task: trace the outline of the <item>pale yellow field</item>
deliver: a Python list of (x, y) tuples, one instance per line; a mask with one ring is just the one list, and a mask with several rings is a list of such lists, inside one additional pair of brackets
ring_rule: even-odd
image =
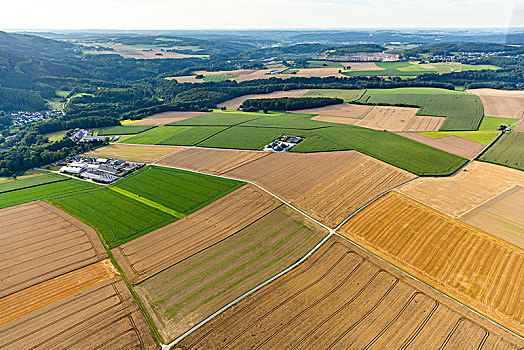
[(146, 145), (136, 145), (112, 144), (111, 145), (93, 150), (84, 154), (85, 155), (91, 157), (97, 157), (110, 158), (122, 160), (146, 163), (150, 163), (185, 149), (186, 148), (181, 147)]
[(488, 116), (492, 116), (512, 118), (522, 118), (524, 111), (524, 91), (510, 91), (490, 89), (472, 89), (467, 91), (479, 96), (484, 106), (484, 114)]

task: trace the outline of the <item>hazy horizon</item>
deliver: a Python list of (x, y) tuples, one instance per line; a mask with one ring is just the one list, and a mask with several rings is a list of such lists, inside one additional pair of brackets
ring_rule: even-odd
[(524, 26), (524, 2), (515, 0), (447, 0), (438, 2), (427, 0), (327, 0), (274, 0), (256, 1), (225, 0), (218, 2), (210, 0), (93, 0), (89, 1), (69, 0), (21, 0), (4, 4), (0, 19), (2, 30), (218, 30), (255, 30), (266, 29), (270, 30), (373, 29), (469, 29), (482, 28), (499, 29)]

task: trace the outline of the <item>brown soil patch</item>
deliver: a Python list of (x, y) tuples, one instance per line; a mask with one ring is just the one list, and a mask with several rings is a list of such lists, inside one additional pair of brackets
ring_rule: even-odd
[(0, 325), (4, 324), (47, 305), (79, 292), (98, 283), (108, 280), (117, 274), (109, 259), (106, 259), (66, 274), (51, 279), (9, 295), (0, 299)]
[(367, 156), (359, 154), (352, 162), (346, 162), (346, 167), (310, 189), (294, 201), (294, 205), (329, 227), (335, 227), (351, 214), (378, 195), (415, 177), (413, 174)]
[(270, 153), (266, 152), (248, 151), (225, 150), (213, 149), (191, 148), (183, 152), (177, 153), (158, 162), (158, 165), (171, 166), (184, 169), (209, 173), (219, 175), (255, 160), (269, 155)]
[(309, 349), (369, 349), (398, 349), (408, 345), (414, 349), (460, 348), (499, 347), (507, 349), (516, 349), (524, 343), (474, 314), (418, 283), (338, 237), (333, 237), (302, 265), (227, 310), (184, 339), (175, 349), (276, 349), (296, 348)]
[(460, 219), (465, 222), (517, 246), (524, 249), (524, 188), (517, 185), (500, 194), (488, 201), (461, 216)]
[(386, 69), (377, 66), (375, 62), (339, 62), (345, 67), (349, 66), (351, 67), (350, 71), (375, 71), (384, 70)]
[(469, 159), (474, 158), (486, 145), (454, 135), (442, 137), (436, 139), (432, 138), (412, 132), (397, 132), (397, 134), (402, 136), (438, 149)]
[(251, 181), (256, 183), (287, 201), (291, 201), (298, 198), (311, 188), (323, 182), (333, 175), (345, 168), (349, 164), (361, 159), (362, 155), (355, 151), (338, 151), (336, 152), (326, 152), (305, 154), (295, 153), (272, 153), (265, 157), (263, 157), (227, 172), (223, 175), (238, 179)]
[(183, 76), (171, 77), (167, 77), (166, 80), (175, 80), (179, 83), (200, 83), (205, 82), (201, 79), (196, 79), (196, 76), (192, 75), (193, 76)]
[(173, 111), (168, 111), (149, 116), (143, 120), (138, 122), (133, 123), (130, 125), (143, 126), (159, 126), (168, 124), (189, 119), (194, 117), (203, 115), (210, 114), (209, 112), (195, 112)]
[(163, 271), (140, 284), (136, 288), (164, 339), (173, 339), (239, 296), (286, 268), (305, 254), (327, 235), (327, 230), (308, 221), (294, 210), (282, 205), (229, 238)]
[(430, 64), (420, 64), (420, 68), (421, 67), (425, 69), (436, 69), (435, 66), (434, 66)]
[(481, 162), (473, 162), (455, 176), (443, 178), (419, 178), (397, 190), (436, 209), (444, 212), (452, 216), (459, 216), (515, 185), (519, 185), (524, 186), (524, 172), (497, 165)]
[(0, 210), (0, 282), (0, 298), (38, 283), (85, 266), (107, 257), (103, 246), (94, 230), (72, 217), (42, 201), (38, 201)]
[(479, 96), (484, 106), (484, 114), (488, 116), (492, 116), (512, 118), (521, 118), (524, 112), (524, 91), (511, 91), (488, 89), (472, 89), (467, 91)]
[[(121, 349), (127, 348), (154, 349), (159, 348), (147, 323), (141, 311), (120, 276), (113, 277), (26, 314), (0, 326), (0, 348), (14, 350), (31, 348), (38, 349)], [(61, 291), (52, 291), (57, 293)]]
[(524, 250), (441, 213), (397, 192), (392, 192), (381, 198), (359, 213), (340, 229), (341, 233), (407, 272), (519, 334), (524, 336), (524, 314), (522, 310), (524, 283), (524, 274), (521, 273), (524, 266)]
[(185, 149), (186, 148), (180, 147), (165, 146), (141, 145), (110, 144), (111, 145), (93, 150), (85, 154), (85, 156), (110, 158), (122, 160), (146, 163), (150, 163), (167, 156)]
[(420, 116), (416, 115), (418, 108), (386, 106), (369, 106), (346, 104), (339, 104), (325, 107), (301, 110), (295, 112), (310, 114), (317, 114), (317, 116), (311, 119), (322, 121), (344, 124), (355, 125), (378, 130), (399, 131), (438, 131), (446, 119), (441, 117)]
[(113, 249), (112, 251), (132, 283), (137, 284), (163, 270), (234, 234), (238, 231), (282, 204), (273, 197), (252, 185), (246, 185), (196, 212), (171, 224)]
[(298, 90), (282, 91), (277, 91), (272, 93), (266, 94), (258, 94), (246, 95), (239, 97), (233, 99), (222, 103), (217, 106), (219, 107), (225, 107), (228, 109), (235, 109), (239, 108), (244, 101), (248, 99), (270, 98), (293, 97), (300, 97), (310, 90), (308, 89), (296, 89)]

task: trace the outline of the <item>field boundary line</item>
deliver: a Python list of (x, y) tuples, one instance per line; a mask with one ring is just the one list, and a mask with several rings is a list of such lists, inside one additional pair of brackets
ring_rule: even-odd
[(323, 238), (320, 242), (301, 258), (290, 266), (283, 270), (277, 274), (256, 286), (242, 295), (238, 297), (212, 314), (202, 321), (197, 324), (180, 336), (168, 344), (161, 344), (162, 350), (168, 350), (173, 346), (178, 343), (201, 327), (208, 322), (215, 318), (223, 312), (239, 302), (272, 282), (285, 274), (295, 268), (306, 260), (315, 252), (325, 243), (331, 238), (334, 233), (331, 229), (327, 236)]
[(481, 210), (481, 207), (487, 204), (492, 201), (494, 201), (493, 205), (494, 204), (499, 201), (505, 198), (505, 194), (507, 196), (509, 191), (515, 192), (516, 191), (520, 188), (522, 188), (523, 187), (517, 184), (514, 185), (499, 193), (487, 199), (481, 203), (460, 215), (455, 217), (458, 219), (462, 219), (466, 220), (470, 218), (465, 216), (469, 214), (471, 215), (475, 215), (477, 213), (472, 213), (477, 209)]
[(186, 216), (185, 215), (174, 210), (166, 207), (158, 203), (136, 194), (115, 186), (109, 187), (109, 188), (109, 189), (120, 194), (137, 201), (147, 205), (148, 206), (153, 208), (164, 212), (180, 219)]
[(165, 156), (150, 163), (148, 163), (146, 164), (153, 165), (158, 162), (163, 160), (176, 154), (184, 151), (192, 146), (188, 147), (187, 147), (175, 152), (169, 154)]

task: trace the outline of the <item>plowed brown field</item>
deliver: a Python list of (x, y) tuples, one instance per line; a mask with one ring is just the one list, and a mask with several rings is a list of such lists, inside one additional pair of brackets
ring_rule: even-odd
[(469, 224), (485, 231), (508, 242), (517, 245), (524, 250), (524, 188), (517, 185), (504, 192), (461, 216), (460, 219)]
[(270, 98), (293, 97), (300, 97), (310, 90), (308, 89), (299, 89), (295, 90), (283, 91), (278, 91), (271, 93), (266, 94), (262, 94), (244, 95), (222, 103), (217, 106), (219, 107), (225, 107), (228, 109), (237, 109), (245, 100), (250, 99)]
[(432, 138), (412, 132), (397, 132), (397, 134), (410, 139), (444, 151), (450, 153), (455, 154), (468, 159), (474, 158), (486, 145), (454, 135), (442, 137), (436, 139)]
[(255, 160), (269, 155), (271, 153), (265, 152), (247, 151), (225, 150), (212, 149), (190, 148), (183, 152), (175, 154), (158, 162), (157, 165), (174, 166), (180, 168), (197, 171), (205, 172), (211, 174), (217, 174), (219, 175)]
[(509, 91), (489, 89), (473, 89), (467, 91), (479, 96), (484, 107), (484, 114), (488, 116), (492, 116), (512, 118), (521, 118), (524, 112), (524, 91)]
[(327, 230), (306, 219), (295, 211), (285, 205), (281, 206), (224, 240), (159, 273), (140, 284), (136, 289), (144, 302), (158, 329), (165, 339), (174, 339), (228, 303), (292, 264), (305, 254), (328, 234)]
[(281, 204), (278, 200), (252, 185), (246, 185), (196, 212), (171, 224), (113, 249), (112, 251), (132, 283), (136, 284), (169, 267), (230, 236), (269, 212)]
[(185, 149), (182, 147), (162, 146), (140, 145), (133, 145), (111, 144), (111, 145), (93, 150), (85, 154), (86, 156), (93, 157), (97, 157), (112, 158), (122, 160), (146, 163), (150, 163), (167, 156)]
[(473, 162), (453, 177), (443, 178), (420, 178), (398, 189), (398, 191), (418, 200), (430, 206), (453, 216), (459, 216), (515, 185), (519, 185), (524, 186), (524, 172), (497, 165), (481, 162)]
[(361, 211), (340, 229), (342, 233), (384, 259), (391, 262), (411, 274), (519, 334), (524, 336), (524, 314), (522, 306), (524, 301), (524, 275), (521, 271), (524, 267), (524, 250), (441, 213), (397, 192), (391, 192)]
[(472, 313), (393, 269), (338, 237), (333, 237), (302, 265), (232, 307), (184, 339), (175, 349), (216, 349), (220, 348), (237, 349), (348, 349), (398, 349), (403, 348), (420, 349), (456, 348), (467, 349), (495, 348), (516, 349), (524, 345), (521, 340), (506, 333)]
[(293, 201), (294, 205), (329, 227), (335, 227), (356, 210), (380, 194), (411, 179), (416, 178), (413, 174), (367, 156), (360, 155), (351, 162), (347, 162), (346, 167), (310, 189)]
[(0, 297), (4, 296), (103, 259), (108, 257), (95, 231), (81, 222), (44, 202), (39, 201), (0, 210), (0, 282)]
[(131, 125), (139, 126), (143, 125), (144, 126), (157, 126), (164, 125), (172, 123), (189, 119), (197, 116), (209, 114), (211, 113), (207, 112), (195, 112), (173, 111), (168, 111), (148, 116), (145, 120), (133, 123)]
[[(0, 326), (0, 349), (16, 350), (21, 349), (128, 349), (155, 349), (159, 348), (147, 323), (138, 306), (120, 276), (116, 276), (106, 279), (87, 288), (36, 309)], [(26, 303), (31, 303), (35, 301), (33, 293), (38, 290), (56, 295), (61, 293), (59, 284), (53, 287), (51, 281), (30, 289), (21, 291), (20, 298), (27, 297)], [(65, 274), (62, 280), (68, 284), (76, 284), (73, 277), (70, 281)], [(73, 276), (79, 275), (75, 271)]]
[(421, 116), (416, 115), (418, 108), (383, 106), (371, 106), (353, 105), (348, 103), (317, 108), (300, 110), (296, 113), (317, 114), (317, 116), (312, 119), (321, 121), (344, 124), (355, 125), (372, 129), (394, 131), (438, 131), (446, 118), (439, 117)]

